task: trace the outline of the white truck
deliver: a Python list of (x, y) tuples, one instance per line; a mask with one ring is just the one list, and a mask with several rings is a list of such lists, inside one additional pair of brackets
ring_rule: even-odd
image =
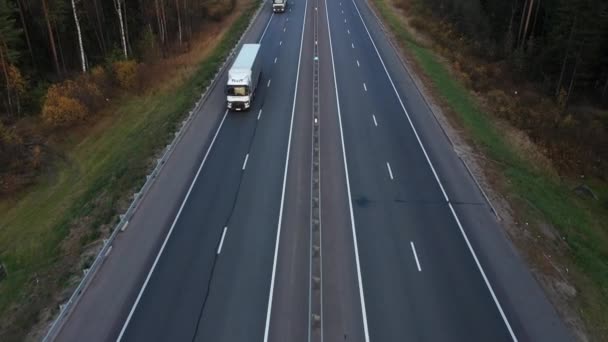
[(227, 105), (228, 109), (237, 111), (250, 109), (261, 74), (260, 44), (243, 44), (232, 66), (228, 72), (228, 78), (226, 87)]
[(272, 6), (273, 12), (285, 12), (287, 5), (287, 0), (272, 0)]

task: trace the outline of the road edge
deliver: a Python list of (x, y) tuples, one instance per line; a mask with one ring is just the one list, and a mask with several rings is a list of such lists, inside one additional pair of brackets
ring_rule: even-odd
[(166, 162), (172, 154), (176, 147), (190, 127), (195, 118), (199, 115), (201, 107), (205, 104), (212, 90), (216, 87), (221, 74), (225, 71), (233, 57), (238, 47), (242, 42), (243, 38), (250, 29), (254, 21), (257, 19), (266, 0), (254, 0), (259, 2), (258, 7), (250, 19), (246, 28), (240, 35), (238, 40), (225, 58), (223, 63), (217, 70), (211, 81), (207, 86), (188, 114), (186, 118), (182, 120), (178, 130), (174, 133), (174, 137), (171, 141), (165, 148), (152, 171), (146, 176), (146, 180), (138, 192), (133, 195), (133, 200), (127, 209), (124, 214), (119, 215), (119, 221), (113, 229), (109, 237), (103, 240), (103, 245), (96, 257), (90, 268), (84, 270), (84, 275), (67, 302), (59, 305), (59, 312), (56, 317), (52, 322), (42, 340), (43, 342), (52, 341), (56, 338), (63, 325), (85, 292), (112, 249), (112, 244), (118, 234), (122, 231), (124, 231), (130, 220), (147, 194)]

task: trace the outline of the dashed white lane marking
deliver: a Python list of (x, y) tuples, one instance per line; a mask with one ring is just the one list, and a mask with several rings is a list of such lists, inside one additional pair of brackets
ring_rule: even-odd
[(360, 68), (360, 64), (358, 60), (356, 60), (358, 68), (359, 66)]
[(283, 31), (286, 32), (286, 28), (285, 26)]
[(389, 163), (387, 161), (386, 164), (391, 181), (392, 180), (394, 179), (391, 167)]
[(354, 50), (354, 43), (351, 43), (351, 46)]
[(367, 92), (367, 89), (366, 84), (364, 81), (363, 86), (365, 91)]
[[(352, 2), (369, 37), (380, 61), (390, 82), (404, 112), (420, 146), (440, 188), (456, 222), (468, 248), (482, 277), (491, 296), (494, 301), (499, 312), (508, 330), (513, 341), (517, 342), (518, 340), (502, 307), (488, 279), (461, 223), (459, 218), (454, 209), (439, 177), (431, 161), (421, 140), (410, 116), (406, 109), (394, 83), (379, 52), (377, 47), (363, 19), (358, 7), (354, 0)], [(331, 32), (330, 34), (330, 51), (331, 49)]]
[(219, 133), (228, 114), (228, 110), (226, 110), (222, 119), (209, 146), (185, 196), (179, 209), (158, 253), (136, 298), (132, 306), (128, 316), (122, 328), (116, 341), (120, 342), (131, 320), (141, 298), (157, 265), (159, 260), (165, 249), (168, 241), (172, 233), (187, 201), (207, 159), (209, 154), (213, 147)]
[(262, 109), (260, 109), (257, 117), (257, 120), (260, 120), (262, 112)]
[(347, 32), (350, 36), (350, 31), (351, 30), (347, 29)]
[(267, 87), (270, 87), (271, 81), (271, 79), (269, 79), (267, 85)]
[(336, 105), (337, 109), (343, 160), (344, 169), (346, 181), (349, 208), (351, 227), (353, 240), (353, 244), (358, 285), (364, 336), (364, 342), (370, 342), (367, 318), (367, 312), (365, 302), (359, 254), (356, 230), (350, 185), (346, 155), (346, 150), (344, 140), (344, 136), (340, 106), (340, 98), (338, 93), (336, 72), (335, 69), (335, 63), (333, 51), (332, 36), (329, 21), (330, 23), (328, 11), (325, 11), (326, 15), (326, 20), (328, 32), (332, 70), (334, 81), (334, 88), (336, 99)]
[(243, 167), (242, 165), (242, 170), (245, 170), (246, 168), (246, 167), (248, 160), (249, 154), (247, 154), (244, 160)]
[(421, 272), (422, 270), (420, 264), (415, 247), (413, 242), (412, 241), (410, 242), (412, 250), (416, 263), (418, 271)]
[[(272, 270), (269, 290), (265, 328), (263, 341), (268, 342), (269, 334), (270, 319), (272, 314), (272, 309), (274, 289), (274, 285), (276, 274), (279, 244), (280, 240), (284, 206), (285, 202), (286, 185), (289, 166), (289, 160), (295, 112), (298, 90), (299, 75), (301, 64), (304, 35), (306, 24), (306, 20), (303, 20), (302, 25), (300, 43), (298, 62), (295, 83), (295, 87), (289, 131), (283, 180), (281, 198), (275, 243)], [(308, 4), (308, 0), (305, 0), (304, 9), (304, 18), (306, 18)]]
[(280, 45), (282, 45), (282, 41), (280, 41)]
[(221, 252), (221, 251), (223, 244), (224, 240), (227, 230), (227, 226), (225, 226), (223, 230), (223, 232), (220, 241), (217, 251), (218, 256)]
[(344, 19), (344, 23), (348, 22), (346, 21), (348, 20)]
[(274, 62), (275, 65), (277, 61), (277, 57), (275, 57)]
[(374, 124), (377, 128), (378, 124), (376, 118), (374, 114), (372, 114), (373, 122), (374, 120)]

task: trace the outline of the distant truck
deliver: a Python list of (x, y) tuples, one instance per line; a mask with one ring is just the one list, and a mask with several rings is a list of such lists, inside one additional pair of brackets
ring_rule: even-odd
[(246, 110), (250, 109), (261, 74), (260, 44), (243, 44), (232, 66), (228, 72), (228, 78), (226, 87), (227, 103), (227, 109), (235, 111)]
[(272, 4), (273, 12), (285, 12), (287, 5), (287, 0), (272, 0)]

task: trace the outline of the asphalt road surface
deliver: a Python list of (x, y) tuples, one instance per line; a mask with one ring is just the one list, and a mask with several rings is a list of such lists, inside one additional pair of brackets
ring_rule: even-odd
[(222, 77), (193, 121), (124, 232), (119, 235), (108, 258), (60, 330), (57, 341), (570, 341), (571, 335), (508, 240), (478, 188), (450, 144), (365, 0), (291, 0), (287, 12), (273, 15), (269, 3), (265, 3), (242, 42), (260, 42), (263, 73), (251, 111), (243, 113), (226, 113)]

